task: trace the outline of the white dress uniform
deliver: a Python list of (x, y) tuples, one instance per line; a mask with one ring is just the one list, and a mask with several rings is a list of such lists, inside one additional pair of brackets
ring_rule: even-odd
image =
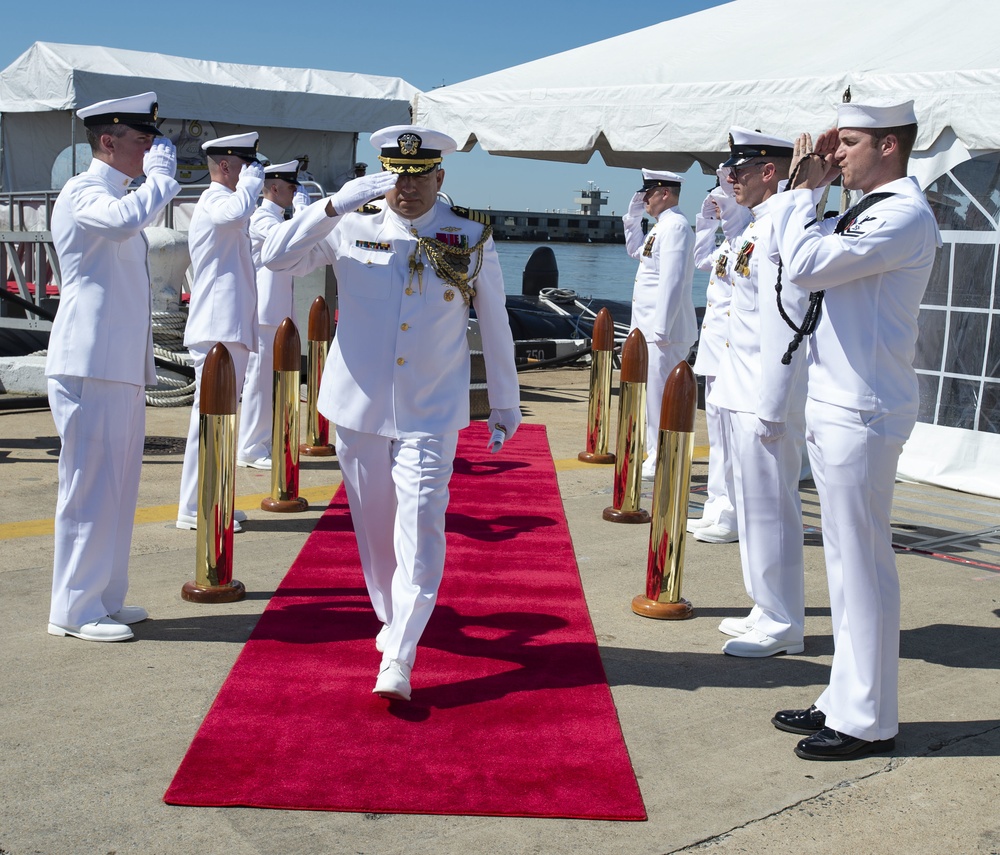
[[(724, 410), (723, 419), (729, 421), (742, 567), (747, 592), (755, 604), (750, 618), (755, 618), (753, 628), (774, 639), (799, 646), (804, 636), (804, 588), (803, 533), (798, 486), (804, 429), (805, 373), (802, 358), (783, 366), (780, 361), (792, 332), (779, 315), (775, 295), (777, 268), (767, 255), (772, 224), (769, 212), (774, 195), (753, 208), (753, 220), (733, 243), (732, 292), (726, 348), (709, 400)], [(787, 313), (798, 322), (803, 316), (808, 295), (785, 280), (781, 296)], [(784, 423), (784, 434), (766, 443), (759, 434), (759, 422)]]
[[(471, 247), (479, 241), (484, 226), (441, 203), (411, 222), (386, 207), (330, 218), (325, 214), (326, 200), (320, 200), (267, 236), (261, 259), (272, 268), (289, 269), (310, 254), (315, 264), (332, 263), (338, 281), (338, 323), (321, 384), (318, 409), (337, 426), (337, 447), (368, 590), (376, 615), (389, 628), (382, 642), (383, 661), (397, 660), (413, 666), (418, 642), (435, 604), (445, 559), (444, 520), (458, 430), (469, 424), (470, 356), (466, 336), (469, 309), (455, 285), (438, 277), (425, 255), (415, 259), (418, 235)], [(481, 248), (482, 266), (474, 282), (473, 304), (481, 329), (491, 408), (517, 409), (519, 392), (501, 270), (492, 237)], [(470, 277), (477, 262), (473, 253)]]
[(725, 353), (732, 288), (731, 274), (732, 256), (730, 237), (736, 238), (747, 224), (751, 215), (747, 208), (738, 206), (732, 216), (723, 219), (724, 240), (716, 247), (716, 235), (720, 225), (720, 219), (700, 213), (696, 216), (694, 259), (696, 268), (710, 273), (706, 294), (706, 307), (699, 336), (697, 354), (693, 367), (693, 373), (704, 376), (706, 424), (709, 442), (709, 456), (706, 500), (703, 506), (703, 520), (729, 531), (737, 531), (737, 523), (729, 431), (724, 429), (718, 406), (709, 401), (721, 361)]
[(686, 216), (675, 206), (662, 211), (646, 235), (641, 234), (642, 217), (623, 216), (627, 253), (639, 262), (633, 290), (631, 328), (640, 330), (646, 340), (649, 351), (646, 412), (647, 422), (646, 439), (647, 461), (655, 462), (663, 394), (667, 378), (678, 363), (686, 359), (697, 337), (697, 324), (692, 295), (694, 268), (693, 248), (694, 235)]
[(194, 358), (195, 392), (182, 470), (178, 515), (196, 516), (197, 509), (200, 397), (202, 369), (208, 353), (216, 343), (223, 343), (229, 351), (234, 364), (237, 389), (242, 389), (249, 355), (257, 347), (258, 333), (256, 280), (248, 228), (263, 181), (262, 172), (259, 180), (241, 180), (234, 191), (215, 181), (202, 193), (192, 215), (188, 236), (192, 275), (192, 285), (184, 343)]
[(806, 290), (826, 290), (819, 322), (808, 344), (807, 444), (820, 502), (835, 646), (830, 683), (816, 703), (830, 729), (867, 741), (891, 739), (898, 731), (898, 656), (900, 613), (899, 585), (891, 539), (890, 514), (898, 455), (914, 424), (918, 408), (918, 385), (913, 366), (919, 306), (941, 241), (933, 213), (914, 178), (903, 178), (878, 187), (876, 192), (895, 194), (869, 207), (843, 234), (833, 234), (836, 218), (808, 225), (814, 217), (814, 194), (800, 189), (772, 198), (774, 225), (773, 257), (782, 258), (785, 274)]
[(156, 382), (152, 345), (150, 277), (147, 262), (148, 245), (143, 230), (181, 189), (171, 173), (153, 172), (133, 194), (126, 191), (132, 179), (96, 157), (86, 172), (71, 178), (60, 192), (52, 214), (52, 235), (62, 274), (59, 310), (53, 323), (46, 363), (49, 400), (62, 446), (59, 459), (59, 488), (55, 519), (54, 565), (50, 622), (61, 627), (79, 627), (120, 611), (128, 585), (127, 569), (139, 483), (145, 431), (145, 385)]

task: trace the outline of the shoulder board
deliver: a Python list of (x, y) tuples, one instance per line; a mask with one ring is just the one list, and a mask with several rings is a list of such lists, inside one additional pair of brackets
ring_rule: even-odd
[(483, 212), (472, 210), (459, 206), (452, 206), (451, 211), (457, 216), (477, 222), (484, 225), (490, 224), (489, 215)]
[(355, 213), (370, 215), (381, 213), (382, 208), (376, 205), (366, 204), (356, 210)]

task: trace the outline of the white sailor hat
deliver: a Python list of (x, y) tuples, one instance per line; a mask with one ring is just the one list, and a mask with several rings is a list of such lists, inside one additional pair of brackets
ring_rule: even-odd
[(384, 170), (402, 174), (422, 174), (432, 171), (442, 161), (443, 155), (454, 152), (457, 148), (457, 142), (445, 134), (422, 127), (407, 125), (398, 125), (384, 128), (373, 133), (370, 138), (371, 145), (380, 151), (379, 158)]
[(642, 169), (643, 185), (637, 192), (645, 191), (656, 187), (673, 187), (679, 189), (680, 184), (685, 180), (682, 176), (670, 171), (658, 171), (646, 169)]
[(759, 132), (739, 127), (732, 126), (729, 133), (730, 157), (721, 164), (721, 168), (738, 167), (753, 159), (761, 157), (792, 157), (794, 143), (790, 140), (766, 135)]
[(77, 110), (77, 116), (82, 119), (86, 127), (105, 125), (123, 124), (136, 130), (156, 136), (162, 135), (154, 124), (157, 119), (157, 97), (154, 91), (138, 95), (102, 101)]
[(298, 178), (299, 160), (294, 160), (289, 162), (278, 164), (272, 164), (265, 167), (264, 171), (266, 179), (280, 179), (292, 184), (298, 184)]
[(892, 102), (887, 99), (871, 99), (865, 104), (851, 102), (838, 105), (838, 128), (857, 128), (874, 129), (898, 127), (917, 123), (913, 100), (902, 102)]
[(258, 141), (259, 135), (256, 131), (246, 133), (230, 135), (207, 141), (201, 144), (201, 148), (206, 154), (220, 156), (231, 155), (247, 161), (255, 161), (257, 157)]

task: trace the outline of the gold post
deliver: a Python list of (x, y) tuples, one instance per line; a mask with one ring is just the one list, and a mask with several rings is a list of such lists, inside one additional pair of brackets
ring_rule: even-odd
[(202, 603), (234, 602), (245, 598), (245, 585), (232, 578), (233, 560), (233, 519), (235, 495), (235, 464), (237, 396), (234, 365), (230, 354), (223, 344), (217, 343), (208, 354), (203, 367), (199, 403), (200, 409), (199, 432), (199, 466), (195, 581), (183, 584), (181, 595), (184, 600)]
[(604, 509), (603, 520), (622, 523), (648, 523), (650, 519), (648, 512), (640, 507), (641, 495), (641, 470), (645, 445), (645, 408), (648, 367), (648, 352), (645, 338), (639, 329), (633, 329), (623, 344), (619, 394), (619, 410), (615, 468), (613, 488), (613, 506)]
[(288, 513), (308, 510), (308, 501), (298, 495), (299, 481), (299, 413), (301, 358), (301, 345), (298, 332), (292, 320), (286, 317), (279, 326), (275, 335), (274, 350), (274, 409), (272, 443), (272, 468), (271, 495), (261, 501), (261, 510)]
[(632, 602), (632, 611), (644, 617), (672, 620), (685, 619), (694, 615), (691, 603), (681, 597), (685, 537), (688, 512), (691, 467), (694, 445), (694, 433), (697, 404), (697, 381), (687, 361), (681, 361), (673, 370), (665, 385), (658, 440), (658, 456), (654, 480), (652, 522), (649, 544), (645, 595), (636, 596)]
[(608, 423), (611, 400), (612, 372), (612, 355), (614, 347), (614, 322), (608, 309), (604, 307), (599, 311), (593, 327), (591, 355), (590, 390), (586, 450), (578, 454), (578, 459), (583, 462), (602, 464), (615, 463), (615, 455), (608, 452)]
[(330, 441), (330, 427), (328, 419), (319, 412), (317, 406), (319, 389), (324, 369), (331, 337), (331, 322), (330, 313), (325, 299), (321, 296), (317, 296), (310, 307), (307, 331), (307, 399), (306, 422), (306, 442), (300, 446), (300, 454), (308, 456), (330, 456), (334, 454), (334, 448)]

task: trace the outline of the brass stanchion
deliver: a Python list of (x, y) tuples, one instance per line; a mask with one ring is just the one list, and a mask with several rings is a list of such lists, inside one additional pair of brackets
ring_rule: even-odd
[(639, 615), (652, 618), (674, 620), (685, 619), (694, 615), (691, 603), (681, 597), (685, 537), (689, 503), (690, 475), (694, 444), (694, 435), (698, 390), (695, 376), (687, 361), (682, 361), (674, 368), (665, 385), (659, 429), (657, 465), (654, 478), (652, 522), (648, 554), (646, 593), (635, 597), (632, 602), (632, 611)]
[(641, 493), (641, 471), (645, 446), (645, 409), (648, 368), (648, 353), (646, 341), (640, 330), (634, 328), (623, 343), (619, 393), (619, 410), (613, 492), (613, 506), (604, 509), (603, 520), (622, 523), (649, 523), (649, 513), (640, 507)]
[(334, 454), (334, 448), (330, 441), (330, 427), (328, 419), (318, 411), (317, 404), (320, 384), (325, 366), (331, 335), (331, 317), (327, 303), (322, 296), (317, 296), (312, 303), (309, 314), (307, 330), (307, 399), (306, 422), (306, 442), (300, 446), (300, 454), (308, 456), (330, 456)]
[(586, 450), (578, 454), (578, 459), (583, 462), (599, 464), (610, 464), (615, 462), (615, 455), (608, 452), (609, 425), (612, 384), (612, 358), (614, 346), (614, 321), (609, 311), (605, 306), (598, 313), (593, 326), (591, 353), (590, 391), (586, 445)]
[(261, 510), (284, 513), (299, 512), (308, 510), (308, 501), (298, 495), (299, 481), (299, 429), (301, 346), (299, 334), (292, 320), (286, 317), (277, 328), (274, 344), (274, 415), (273, 419), (271, 495), (261, 501)]
[(245, 598), (245, 585), (232, 577), (233, 561), (236, 423), (237, 393), (234, 366), (231, 355), (223, 344), (217, 343), (208, 353), (202, 371), (200, 397), (196, 563), (195, 581), (183, 584), (181, 595), (184, 600), (201, 603), (234, 602)]

